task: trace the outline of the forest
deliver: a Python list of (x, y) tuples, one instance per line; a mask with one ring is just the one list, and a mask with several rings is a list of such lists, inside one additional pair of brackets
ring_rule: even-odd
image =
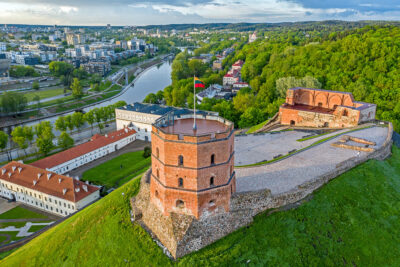
[[(163, 93), (159, 93), (157, 98), (153, 97), (153, 101), (163, 99), (167, 105), (191, 107), (193, 105), (192, 78), (193, 74), (198, 75), (208, 86), (213, 83), (222, 83), (222, 78), (228, 69), (236, 60), (241, 59), (245, 61), (242, 71), (242, 79), (250, 84), (251, 89), (247, 88), (242, 89), (232, 101), (208, 99), (200, 105), (201, 109), (217, 111), (222, 116), (235, 122), (236, 126), (240, 128), (248, 127), (266, 120), (277, 112), (284, 99), (285, 93), (288, 88), (297, 86), (318, 87), (324, 89), (351, 92), (357, 101), (363, 101), (377, 104), (377, 118), (393, 122), (395, 129), (400, 131), (400, 27), (389, 26), (368, 26), (361, 28), (338, 32), (332, 31), (322, 36), (318, 35), (306, 39), (302, 31), (264, 32), (258, 34), (263, 37), (252, 43), (246, 43), (242, 40), (238, 40), (233, 43), (226, 42), (226, 47), (232, 45), (236, 50), (223, 61), (224, 70), (219, 72), (213, 72), (209, 65), (190, 59), (189, 53), (181, 53), (175, 59), (172, 66), (172, 85), (165, 88)], [(212, 45), (204, 44), (200, 49), (204, 52), (217, 52), (215, 48), (221, 49), (225, 48), (217, 42)], [(146, 101), (151, 102), (149, 96)]]

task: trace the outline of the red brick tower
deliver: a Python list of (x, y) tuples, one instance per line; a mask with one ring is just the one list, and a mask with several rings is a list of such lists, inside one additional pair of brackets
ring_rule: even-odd
[(236, 188), (234, 168), (234, 146), (233, 123), (217, 116), (209, 115), (196, 115), (196, 121), (197, 129), (193, 131), (194, 115), (174, 116), (173, 115), (159, 119), (152, 127), (152, 173), (150, 183), (150, 201), (156, 206), (167, 216), (172, 212), (192, 215), (199, 219), (202, 215), (224, 210), (229, 212), (230, 199)]

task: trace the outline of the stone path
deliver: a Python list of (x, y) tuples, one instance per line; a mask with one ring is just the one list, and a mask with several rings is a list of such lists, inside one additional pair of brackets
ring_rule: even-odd
[[(272, 194), (277, 194), (289, 191), (304, 182), (312, 180), (329, 171), (334, 170), (337, 164), (353, 157), (357, 156), (358, 152), (351, 150), (333, 147), (330, 144), (339, 140), (340, 136), (326, 142), (301, 152), (281, 161), (265, 165), (246, 168), (235, 168), (237, 180), (237, 192), (255, 191), (268, 188)], [(378, 148), (382, 145), (386, 138), (388, 129), (384, 127), (373, 127), (355, 132), (349, 133), (349, 135), (366, 139), (377, 143), (374, 148)], [(360, 156), (366, 155), (368, 152), (361, 152)], [(318, 139), (312, 139), (313, 144)], [(323, 138), (327, 138), (326, 134)]]
[(24, 237), (33, 234), (33, 232), (29, 232), (29, 228), (30, 230), (31, 226), (42, 225), (49, 225), (53, 223), (54, 222), (36, 223), (27, 222), (24, 227), (17, 228), (14, 226), (10, 226), (0, 229), (0, 233), (3, 232), (17, 231), (19, 233), (15, 236), (18, 237)]

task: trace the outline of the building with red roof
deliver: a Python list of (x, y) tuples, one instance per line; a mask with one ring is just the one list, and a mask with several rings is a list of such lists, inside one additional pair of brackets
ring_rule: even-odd
[(42, 210), (62, 216), (66, 216), (84, 207), (100, 198), (100, 187), (90, 185), (81, 181), (40, 168), (14, 161), (0, 168), (0, 196), (26, 204)]
[(136, 132), (134, 129), (125, 128), (109, 133), (103, 136), (98, 134), (94, 135), (88, 142), (81, 144), (69, 149), (32, 163), (33, 166), (55, 172), (59, 174), (64, 174), (83, 165), (88, 163), (113, 152), (131, 143), (136, 140)]

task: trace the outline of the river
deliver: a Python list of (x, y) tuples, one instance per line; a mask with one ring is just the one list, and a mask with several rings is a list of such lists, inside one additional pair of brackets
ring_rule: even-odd
[(154, 66), (141, 73), (139, 77), (135, 80), (134, 86), (130, 87), (126, 92), (119, 96), (109, 101), (104, 102), (93, 107), (87, 108), (83, 110), (87, 111), (95, 107), (107, 106), (116, 102), (122, 100), (129, 104), (136, 102), (142, 102), (147, 95), (151, 93), (156, 93), (160, 90), (162, 90), (167, 86), (171, 84), (171, 61), (164, 61), (164, 62)]

